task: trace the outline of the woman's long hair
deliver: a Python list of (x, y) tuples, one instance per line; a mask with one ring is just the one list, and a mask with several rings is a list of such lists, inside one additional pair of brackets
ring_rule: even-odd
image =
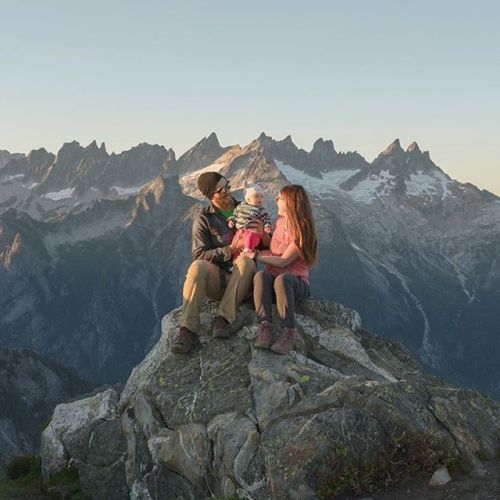
[(317, 265), (317, 236), (310, 201), (306, 192), (301, 185), (287, 185), (280, 191), (280, 195), (283, 199), (286, 206), (287, 216), (287, 226), (292, 235), (294, 242), (298, 249), (300, 256), (309, 267)]

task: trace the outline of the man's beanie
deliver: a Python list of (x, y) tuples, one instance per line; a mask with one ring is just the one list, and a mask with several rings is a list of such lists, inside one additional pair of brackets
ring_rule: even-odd
[(199, 176), (197, 182), (198, 188), (204, 196), (210, 199), (215, 192), (218, 184), (220, 180), (223, 176), (217, 172), (205, 172)]

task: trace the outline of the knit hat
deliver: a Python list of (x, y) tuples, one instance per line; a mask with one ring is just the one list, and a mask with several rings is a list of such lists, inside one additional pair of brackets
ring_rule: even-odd
[(263, 193), (263, 189), (261, 185), (259, 184), (247, 183), (245, 180), (243, 184), (244, 190), (244, 197), (246, 202), (249, 203), (249, 199), (256, 194), (260, 193), (261, 194)]
[(224, 177), (217, 172), (205, 172), (199, 176), (197, 182), (198, 188), (202, 193), (206, 197), (210, 199), (213, 195), (217, 189), (218, 182)]

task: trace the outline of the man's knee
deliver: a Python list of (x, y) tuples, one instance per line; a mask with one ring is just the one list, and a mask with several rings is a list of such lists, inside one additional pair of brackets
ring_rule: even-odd
[(251, 259), (247, 257), (240, 257), (236, 262), (236, 266), (242, 276), (247, 275), (252, 275), (254, 274), (256, 270), (256, 266), (255, 262)]
[(196, 280), (201, 279), (206, 277), (209, 271), (210, 263), (206, 261), (200, 260), (194, 260), (188, 269), (187, 274), (187, 278)]

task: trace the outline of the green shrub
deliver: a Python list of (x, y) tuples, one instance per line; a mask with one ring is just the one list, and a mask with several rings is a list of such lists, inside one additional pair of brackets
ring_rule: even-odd
[(382, 488), (402, 484), (410, 479), (430, 477), (434, 471), (440, 467), (446, 466), (452, 474), (463, 470), (457, 451), (449, 440), (431, 431), (420, 433), (404, 431), (390, 435), (384, 446), (380, 451), (364, 461), (353, 459), (346, 446), (340, 445), (333, 450), (326, 461), (325, 466), (316, 479), (320, 485), (319, 498), (330, 499), (341, 494), (357, 495), (376, 492)]
[(31, 455), (23, 455), (14, 458), (7, 466), (7, 478), (14, 480), (23, 477), (28, 476), (41, 475), (41, 461), (39, 457)]
[(63, 490), (65, 493), (65, 498), (69, 498), (72, 500), (86, 500), (87, 498), (81, 491), (79, 474), (77, 469), (71, 467), (59, 472), (50, 477), (46, 484), (50, 491), (59, 490)]

